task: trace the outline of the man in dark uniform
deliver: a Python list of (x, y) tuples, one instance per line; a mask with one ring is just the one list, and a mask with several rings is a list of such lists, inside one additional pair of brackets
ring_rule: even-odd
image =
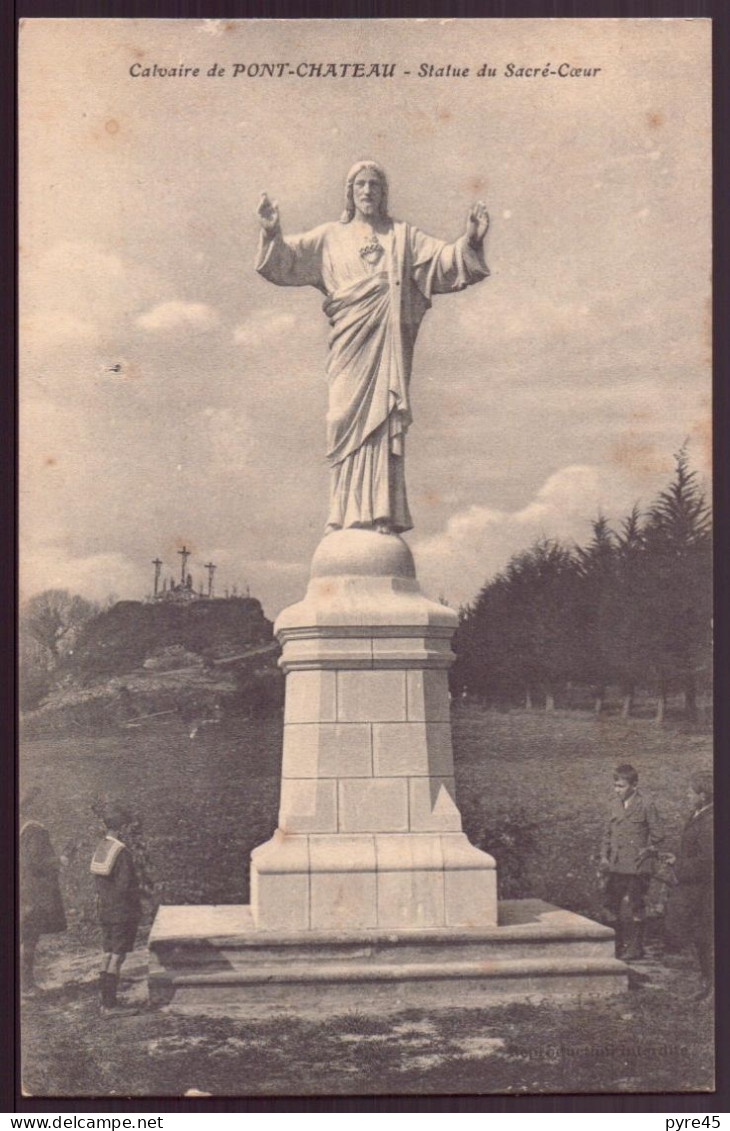
[(55, 852), (47, 829), (39, 820), (40, 791), (36, 787), (22, 796), (20, 805), (21, 825), (19, 836), (19, 923), (21, 971), (21, 992), (23, 996), (31, 996), (37, 991), (34, 979), (34, 965), (37, 946), (42, 935), (65, 932), (67, 925), (59, 883), (60, 862)]
[(129, 1009), (117, 1004), (117, 993), (121, 968), (127, 953), (133, 950), (141, 913), (140, 891), (132, 853), (124, 841), (124, 831), (131, 821), (131, 814), (117, 803), (105, 807), (102, 818), (106, 831), (105, 837), (97, 844), (92, 860), (90, 870), (95, 879), (98, 916), (102, 931), (104, 952), (100, 974), (100, 994), (102, 1013), (130, 1013)]
[[(615, 928), (617, 955), (628, 961), (642, 959), (643, 951), (646, 911), (646, 896), (652, 872), (654, 855), (664, 836), (656, 807), (652, 801), (641, 794), (638, 788), (638, 773), (632, 765), (625, 763), (618, 766), (614, 772), (614, 799), (602, 842), (600, 868), (605, 877), (604, 910), (606, 920)], [(629, 902), (630, 917), (625, 929), (622, 919), (621, 910), (625, 897)]]
[(699, 990), (693, 997), (698, 1001), (710, 1001), (713, 995), (714, 957), (713, 872), (714, 852), (713, 829), (713, 779), (710, 773), (700, 771), (691, 775), (688, 795), (693, 810), (683, 829), (680, 848), (675, 867), (677, 886), (674, 895), (674, 922), (679, 921), (680, 933), (693, 944), (698, 957), (701, 981)]

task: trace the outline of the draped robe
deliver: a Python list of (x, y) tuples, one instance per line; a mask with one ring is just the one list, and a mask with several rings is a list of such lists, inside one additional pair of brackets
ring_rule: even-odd
[(464, 236), (452, 244), (433, 238), (402, 222), (394, 221), (386, 234), (377, 233), (384, 252), (376, 262), (370, 263), (359, 254), (363, 236), (349, 224), (327, 223), (304, 234), (285, 238), (278, 232), (272, 237), (262, 232), (256, 270), (277, 286), (314, 286), (326, 296), (323, 308), (331, 326), (327, 372), (329, 391), (327, 422), (327, 458), (332, 470), (328, 528), (369, 526), (382, 521), (398, 532), (413, 527), (406, 497), (404, 469), (405, 436), (411, 421), (409, 390), (414, 346), (418, 330), (434, 294), (459, 291), (489, 275), (481, 250), (472, 248)]

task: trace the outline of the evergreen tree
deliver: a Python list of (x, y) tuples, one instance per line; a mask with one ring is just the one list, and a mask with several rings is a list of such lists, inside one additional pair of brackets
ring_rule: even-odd
[(658, 689), (658, 717), (661, 721), (668, 690), (682, 688), (689, 717), (696, 717), (698, 692), (711, 685), (711, 515), (684, 446), (676, 456), (674, 480), (660, 493), (643, 520), (637, 504), (614, 532), (602, 514), (592, 522), (592, 540), (572, 553), (556, 542), (545, 538), (511, 559), (503, 571), (483, 587), (474, 603), (461, 612), (456, 644), (458, 657), (452, 685), (458, 695), (464, 687), (485, 700), (532, 703), (536, 695), (544, 695), (547, 709), (568, 679), (593, 686), (597, 711), (602, 709), (607, 685), (617, 683), (622, 691), (624, 716), (629, 715), (636, 689)]
[(503, 611), (502, 622), (503, 647), (506, 666), (513, 684), (521, 683), (527, 703), (533, 700), (534, 692), (544, 697), (546, 711), (553, 708), (556, 695), (572, 675), (579, 632), (577, 613), (577, 586), (578, 574), (575, 561), (569, 550), (552, 540), (542, 539), (526, 551), (512, 558), (506, 569), (501, 582)]
[(630, 513), (622, 522), (616, 537), (616, 566), (609, 613), (610, 628), (604, 644), (611, 652), (611, 669), (620, 686), (623, 700), (622, 713), (624, 717), (629, 717), (637, 687), (646, 685), (646, 676), (650, 665), (646, 635), (642, 628), (645, 612), (644, 603), (645, 543), (639, 507), (635, 504)]
[(578, 605), (573, 614), (579, 622), (580, 638), (574, 660), (574, 670), (577, 678), (591, 683), (594, 691), (595, 711), (599, 714), (603, 707), (608, 683), (615, 677), (614, 654), (611, 645), (612, 623), (617, 581), (617, 543), (606, 518), (600, 514), (592, 523), (593, 538), (586, 548), (576, 547), (576, 562), (580, 583), (578, 589)]

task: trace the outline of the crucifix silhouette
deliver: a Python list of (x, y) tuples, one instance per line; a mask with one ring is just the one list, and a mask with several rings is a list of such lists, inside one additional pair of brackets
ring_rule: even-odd
[(181, 585), (184, 587), (186, 583), (186, 565), (187, 559), (191, 556), (191, 552), (187, 550), (186, 546), (183, 544), (183, 548), (177, 552), (181, 557), (182, 560), (181, 565)]
[(160, 576), (161, 567), (163, 563), (157, 556), (151, 563), (155, 566), (154, 585), (154, 596), (156, 597), (158, 593), (159, 580)]
[(205, 564), (204, 568), (208, 571), (208, 596), (212, 598), (213, 592), (213, 576), (217, 566), (211, 562)]

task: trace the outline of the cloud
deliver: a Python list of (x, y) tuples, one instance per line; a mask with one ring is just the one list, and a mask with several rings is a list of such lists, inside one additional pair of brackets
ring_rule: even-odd
[(164, 285), (153, 269), (122, 257), (101, 244), (80, 240), (60, 240), (39, 253), (23, 250), (20, 257), (21, 303), (21, 343), (24, 356), (36, 354), (62, 346), (68, 349), (77, 344), (85, 348), (102, 346), (128, 330), (129, 311), (138, 309)]
[(597, 467), (586, 465), (573, 465), (560, 470), (549, 477), (528, 505), (511, 516), (517, 527), (532, 527), (548, 522), (551, 536), (569, 536), (575, 526), (576, 518), (580, 523), (595, 515), (597, 509), (602, 506), (605, 493), (601, 471)]
[(302, 599), (307, 587), (309, 563), (305, 554), (301, 562), (281, 561), (274, 559), (243, 559), (242, 570), (250, 589), (250, 594), (260, 600), (265, 613), (271, 620), (275, 620), (282, 609)]
[(180, 330), (190, 330), (196, 332), (204, 332), (216, 326), (219, 321), (217, 313), (205, 303), (194, 303), (172, 300), (158, 305), (137, 317), (135, 324), (147, 331), (164, 333)]
[(233, 535), (231, 541), (212, 547), (209, 559), (218, 566), (215, 576), (215, 591), (218, 596), (223, 596), (226, 590), (230, 591), (235, 587), (240, 595), (249, 591), (251, 596), (260, 601), (266, 615), (273, 621), (283, 608), (302, 599), (306, 590), (309, 570), (309, 558), (306, 554), (296, 561), (273, 557), (259, 557), (251, 556), (252, 545), (250, 540)]
[(42, 349), (80, 342), (87, 344), (96, 340), (108, 321), (107, 315), (112, 306), (120, 305), (128, 295), (123, 261), (92, 242), (62, 240), (37, 256), (30, 254), (21, 255), (20, 267), (21, 285), (21, 326), (23, 349)]
[(268, 309), (262, 309), (253, 312), (245, 321), (236, 326), (233, 332), (233, 339), (235, 344), (252, 349), (260, 349), (268, 344), (285, 340), (296, 330), (298, 320), (296, 316), (290, 313), (274, 314)]
[(39, 262), (43, 272), (61, 274), (67, 277), (77, 276), (96, 280), (105, 279), (121, 279), (125, 273), (124, 263), (120, 257), (100, 245), (83, 241), (62, 240), (52, 246)]
[(48, 588), (64, 589), (92, 600), (104, 601), (112, 593), (122, 598), (140, 599), (150, 588), (148, 573), (139, 563), (131, 561), (126, 555), (116, 552), (99, 553), (83, 557), (72, 556), (62, 545), (46, 544), (34, 550), (30, 550), (22, 556), (20, 576), (20, 593), (23, 600)]
[(453, 605), (472, 601), (484, 583), (505, 566), (511, 556), (527, 548), (538, 538), (545, 537), (582, 543), (590, 537), (590, 522), (600, 512), (618, 520), (629, 511), (635, 499), (631, 484), (620, 472), (589, 465), (570, 465), (550, 475), (528, 503), (515, 511), (498, 510), (478, 505), (473, 505), (453, 515), (444, 530), (413, 545), (419, 576), (425, 591), (431, 595), (444, 594)]
[(536, 337), (554, 336), (566, 340), (581, 340), (599, 330), (600, 322), (593, 308), (584, 298), (560, 301), (546, 294), (526, 293), (518, 304), (508, 292), (495, 290), (489, 297), (489, 302), (462, 304), (458, 317), (459, 328), (473, 343), (484, 344), (485, 340), (492, 344), (497, 340), (509, 342), (519, 339), (526, 339), (533, 344)]
[(268, 558), (270, 559), (250, 559), (249, 563), (250, 569), (265, 573), (274, 573), (278, 574), (291, 575), (296, 577), (307, 576), (309, 569), (309, 563), (300, 561), (296, 562), (284, 561)]
[(25, 346), (30, 348), (41, 347), (45, 348), (79, 342), (92, 343), (98, 336), (98, 328), (93, 322), (79, 318), (76, 314), (61, 310), (50, 310), (43, 314), (28, 317), (21, 320), (21, 330)]
[(220, 409), (209, 407), (203, 411), (204, 427), (210, 446), (212, 457), (206, 468), (206, 474), (220, 474), (228, 477), (232, 473), (249, 471), (255, 448), (256, 437), (249, 420), (245, 413), (224, 408)]

